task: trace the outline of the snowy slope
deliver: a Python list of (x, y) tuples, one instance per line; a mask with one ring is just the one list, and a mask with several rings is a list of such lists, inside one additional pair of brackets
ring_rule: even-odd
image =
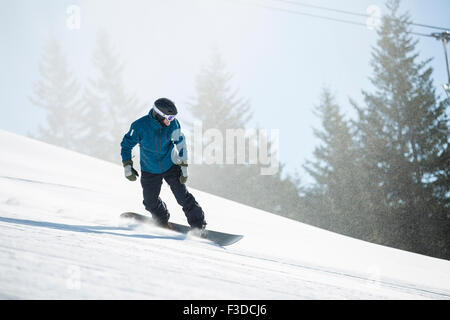
[[(148, 226), (129, 225), (117, 218), (122, 211), (145, 212), (142, 203), (141, 189), (138, 182), (131, 183), (123, 177), (122, 167), (0, 130), (0, 298), (7, 299), (285, 299), (450, 299), (450, 261), (443, 260), (372, 244), (326, 231), (189, 188), (205, 211), (209, 229), (246, 235), (244, 239), (230, 247), (222, 248), (207, 241)], [(164, 183), (161, 196), (170, 208), (172, 221), (185, 223), (184, 214)]]

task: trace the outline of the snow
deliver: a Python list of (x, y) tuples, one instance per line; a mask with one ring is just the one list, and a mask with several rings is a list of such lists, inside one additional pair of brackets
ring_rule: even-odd
[[(123, 176), (123, 167), (8, 132), (0, 130), (0, 299), (450, 299), (450, 261), (425, 256), (369, 243), (327, 231), (189, 188), (205, 211), (209, 229), (245, 235), (242, 240), (228, 247), (220, 247), (208, 241), (149, 226), (133, 224), (119, 219), (120, 213), (126, 211), (145, 213), (142, 203), (142, 192), (139, 182), (129, 182)], [(185, 224), (185, 217), (165, 183), (160, 197), (168, 204), (172, 221)]]

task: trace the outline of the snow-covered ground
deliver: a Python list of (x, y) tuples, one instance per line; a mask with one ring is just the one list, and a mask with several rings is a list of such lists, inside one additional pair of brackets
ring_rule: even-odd
[[(365, 242), (333, 233), (189, 188), (205, 211), (209, 229), (245, 235), (242, 240), (228, 247), (222, 248), (207, 241), (150, 226), (141, 226), (130, 224), (118, 218), (121, 212), (130, 211), (145, 213), (139, 182), (129, 182), (123, 177), (123, 167), (0, 130), (0, 298), (5, 299), (450, 299), (450, 261), (433, 258)], [(184, 215), (165, 183), (161, 195), (170, 209), (172, 222), (186, 223)]]

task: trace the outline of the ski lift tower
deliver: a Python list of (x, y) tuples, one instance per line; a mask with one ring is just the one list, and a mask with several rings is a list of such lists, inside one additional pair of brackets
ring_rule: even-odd
[(442, 41), (444, 48), (444, 52), (446, 60), (448, 79), (448, 83), (444, 85), (444, 89), (449, 97), (450, 100), (450, 69), (447, 52), (447, 45), (450, 40), (450, 34), (449, 30), (444, 32), (438, 33), (432, 33), (431, 36), (437, 39)]

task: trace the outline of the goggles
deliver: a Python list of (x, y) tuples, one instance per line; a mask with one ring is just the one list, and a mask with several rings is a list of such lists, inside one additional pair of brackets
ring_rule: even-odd
[(176, 115), (166, 115), (161, 111), (154, 105), (153, 106), (153, 110), (154, 108), (155, 112), (169, 121), (173, 121), (175, 119)]

